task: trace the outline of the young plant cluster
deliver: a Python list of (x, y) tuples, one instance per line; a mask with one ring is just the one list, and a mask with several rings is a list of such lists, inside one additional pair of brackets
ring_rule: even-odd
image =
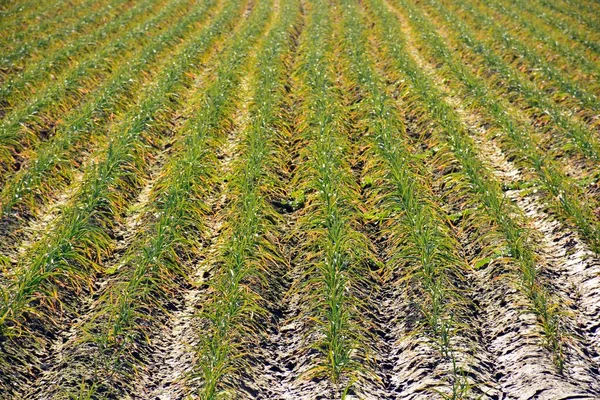
[[(513, 36), (498, 24), (496, 19), (490, 17), (489, 13), (481, 10), (478, 5), (470, 2), (460, 3), (459, 10), (454, 5), (450, 8), (452, 16), (460, 16), (464, 23), (468, 25), (480, 40), (495, 51), (505, 63), (526, 76), (531, 81), (548, 97), (569, 108), (582, 110), (577, 112), (587, 120), (599, 111), (600, 101), (598, 97), (598, 88), (594, 81), (575, 82), (570, 76), (570, 66), (562, 63), (565, 73), (555, 66), (556, 63), (561, 64), (561, 58), (556, 58), (551, 62), (545, 60), (531, 43), (526, 42), (524, 38)], [(518, 85), (515, 89), (519, 89)]]
[(535, 257), (531, 250), (528, 232), (514, 215), (518, 215), (517, 211), (505, 197), (498, 182), (479, 158), (465, 127), (455, 110), (443, 100), (443, 96), (431, 80), (411, 58), (406, 50), (404, 41), (397, 41), (404, 36), (399, 28), (396, 16), (379, 1), (373, 1), (371, 11), (379, 20), (377, 26), (384, 27), (379, 34), (386, 51), (395, 62), (395, 66), (409, 80), (411, 87), (419, 98), (419, 102), (431, 119), (443, 129), (442, 141), (446, 142), (450, 151), (459, 164), (466, 181), (477, 200), (482, 204), (491, 223), (497, 227), (504, 236), (509, 254), (520, 268), (522, 287), (532, 302), (532, 308), (540, 320), (549, 347), (553, 350), (557, 365), (561, 368), (564, 361), (562, 347), (563, 335), (560, 331), (559, 315), (554, 304), (548, 297), (546, 290), (538, 284)]
[[(539, 4), (522, 1), (517, 1), (521, 12), (517, 12), (510, 7), (504, 0), (502, 3), (490, 3), (489, 6), (492, 7), (503, 16), (509, 17), (514, 23), (510, 26), (519, 29), (519, 33), (527, 35), (529, 39), (544, 44), (543, 48), (545, 53), (553, 52), (557, 55), (567, 60), (571, 64), (561, 63), (555, 63), (555, 65), (564, 71), (568, 71), (580, 81), (583, 79), (593, 79), (598, 80), (600, 73), (600, 66), (585, 54), (585, 49), (581, 49), (580, 46), (574, 46), (572, 42), (565, 40), (565, 37), (552, 29), (549, 29), (542, 21), (546, 22), (548, 16), (543, 11), (539, 10)], [(566, 69), (567, 66), (571, 67), (575, 66), (581, 74), (574, 75), (572, 68)], [(524, 27), (529, 33), (524, 33)], [(524, 14), (522, 10), (528, 11)], [(507, 19), (502, 21), (508, 23)]]
[(155, 148), (168, 135), (171, 117), (180, 100), (170, 94), (190, 86), (192, 80), (189, 74), (219, 36), (229, 29), (239, 11), (239, 7), (229, 3), (216, 18), (191, 40), (185, 43), (174, 57), (170, 68), (162, 71), (154, 83), (144, 93), (139, 103), (126, 114), (120, 122), (113, 127), (112, 139), (103, 153), (100, 161), (91, 165), (85, 173), (82, 185), (63, 209), (56, 223), (39, 241), (32, 246), (28, 254), (13, 270), (2, 290), (4, 300), (0, 307), (0, 328), (3, 334), (19, 334), (22, 315), (25, 311), (36, 314), (38, 308), (31, 304), (34, 299), (44, 302), (54, 300), (58, 301), (55, 284), (59, 282), (77, 292), (83, 286), (90, 286), (93, 271), (103, 272), (98, 264), (113, 248), (112, 229), (115, 223), (139, 189)]
[[(72, 182), (76, 172), (73, 161), (84, 151), (90, 152), (100, 147), (107, 134), (107, 122), (111, 116), (124, 113), (133, 106), (135, 98), (134, 94), (143, 84), (147, 85), (156, 74), (169, 63), (178, 42), (192, 34), (199, 21), (205, 18), (213, 2), (207, 2), (204, 7), (196, 7), (191, 13), (185, 8), (180, 8), (174, 13), (161, 14), (145, 23), (140, 31), (145, 31), (153, 27), (172, 25), (157, 36), (144, 36), (144, 40), (138, 40), (139, 48), (129, 54), (129, 61), (120, 65), (91, 95), (89, 99), (63, 116), (63, 121), (55, 127), (54, 136), (39, 146), (37, 150), (31, 153), (29, 165), (10, 177), (0, 193), (1, 213), (6, 214), (14, 210), (36, 214), (37, 206), (46, 204), (51, 196)], [(172, 4), (177, 7), (178, 2)]]
[(18, 30), (0, 41), (1, 45), (7, 50), (0, 58), (0, 74), (10, 75), (10, 71), (21, 69), (30, 62), (40, 60), (53, 51), (54, 46), (59, 47), (72, 42), (74, 37), (73, 33), (82, 34), (88, 34), (120, 13), (126, 6), (126, 0), (119, 0), (115, 2), (96, 2), (88, 0), (77, 6), (67, 8), (59, 23), (53, 18), (46, 18), (40, 23), (33, 26), (29, 29)]
[[(200, 340), (198, 372), (202, 380), (201, 398), (214, 399), (227, 393), (232, 396), (235, 392), (232, 384), (242, 371), (251, 370), (247, 355), (264, 332), (264, 324), (269, 319), (262, 294), (269, 281), (269, 272), (278, 265), (281, 256), (271, 240), (276, 233), (274, 223), (280, 218), (267, 201), (276, 189), (277, 179), (273, 173), (274, 157), (278, 152), (277, 143), (278, 129), (284, 89), (281, 83), (285, 73), (285, 56), (290, 47), (290, 36), (299, 22), (299, 4), (291, 1), (280, 5), (267, 32), (255, 49), (256, 54), (252, 56), (253, 68), (249, 85), (252, 96), (247, 115), (248, 125), (238, 126), (242, 131), (241, 141), (236, 147), (237, 158), (233, 160), (231, 178), (224, 191), (229, 200), (228, 212), (223, 210), (224, 223), (218, 244), (219, 254), (215, 260), (217, 271), (212, 279), (210, 297), (201, 314), (207, 323), (208, 330)], [(239, 42), (240, 49), (233, 53), (234, 60), (227, 60), (225, 71), (232, 67), (230, 81), (239, 82), (240, 77), (234, 70), (242, 71), (240, 55), (244, 54), (241, 48), (247, 48), (249, 43)]]
[(296, 75), (298, 82), (296, 94), (301, 100), (298, 116), (297, 128), (305, 146), (300, 150), (301, 167), (297, 172), (293, 185), (306, 194), (306, 203), (298, 222), (299, 235), (302, 239), (301, 252), (297, 262), (304, 265), (303, 280), (297, 285), (306, 308), (298, 318), (313, 327), (307, 345), (319, 352), (319, 362), (307, 373), (311, 376), (326, 377), (334, 385), (334, 389), (343, 396), (360, 377), (366, 368), (365, 361), (369, 352), (366, 337), (366, 323), (358, 290), (367, 280), (366, 258), (369, 248), (368, 240), (359, 230), (360, 191), (347, 160), (349, 145), (348, 129), (344, 117), (347, 113), (342, 101), (340, 89), (336, 84), (337, 72), (332, 60), (335, 49), (334, 31), (341, 28), (334, 21), (333, 12), (322, 2), (318, 1), (311, 5), (306, 28), (299, 49), (299, 59)]
[(597, 28), (600, 21), (597, 16), (600, 9), (596, 6), (588, 5), (584, 2), (557, 5), (557, 2), (546, 0), (541, 0), (539, 3), (533, 2), (528, 6), (533, 8), (536, 12), (536, 17), (541, 19), (547, 24), (567, 37), (573, 43), (579, 43), (590, 51), (597, 55), (600, 55), (600, 45), (597, 39), (600, 35), (600, 33)]
[[(500, 132), (500, 142), (504, 144), (510, 154), (514, 155), (527, 167), (532, 169), (538, 177), (542, 188), (546, 190), (551, 197), (551, 204), (557, 213), (576, 226), (584, 238), (588, 240), (592, 248), (596, 252), (600, 251), (600, 222), (594, 214), (595, 205), (592, 199), (587, 198), (575, 182), (563, 173), (561, 165), (544, 153), (535, 134), (528, 129), (508, 112), (504, 102), (492, 93), (483, 80), (475, 75), (451, 53), (438, 34), (434, 32), (428, 21), (422, 18), (418, 18), (413, 8), (412, 19), (418, 19), (423, 35), (428, 41), (428, 50), (438, 59), (442, 60), (457, 80), (462, 84), (473, 101), (473, 107), (488, 116), (488, 121)], [(508, 67), (490, 51), (485, 51), (483, 47), (478, 47), (480, 52), (497, 61), (492, 65), (496, 70), (509, 71)], [(475, 39), (468, 39), (472, 45), (476, 45)], [(457, 22), (455, 26), (465, 26)], [(596, 147), (590, 146), (591, 150)]]
[(374, 189), (369, 209), (385, 209), (389, 222), (384, 230), (392, 245), (388, 268), (395, 270), (401, 281), (412, 281), (419, 285), (424, 296), (420, 300), (420, 309), (425, 326), (440, 353), (452, 366), (452, 375), (449, 379), (451, 387), (449, 397), (462, 399), (468, 391), (468, 382), (464, 379), (462, 367), (458, 365), (452, 343), (453, 336), (461, 330), (465, 301), (456, 289), (454, 281), (463, 279), (464, 264), (457, 252), (460, 247), (449, 229), (438, 202), (431, 191), (429, 183), (405, 138), (405, 127), (392, 98), (386, 93), (383, 79), (375, 70), (368, 51), (368, 38), (356, 6), (349, 2), (344, 2), (344, 10), (346, 15), (344, 43), (350, 60), (349, 69), (349, 82), (355, 82), (360, 91), (361, 99), (357, 107), (362, 119), (361, 123), (369, 140), (370, 150), (364, 156), (367, 172), (372, 176)]
[(600, 3), (569, 0), (338, 0), (0, 0), (0, 234), (0, 398), (104, 399), (123, 398), (277, 399), (516, 398), (600, 398), (598, 326), (600, 230), (600, 83)]

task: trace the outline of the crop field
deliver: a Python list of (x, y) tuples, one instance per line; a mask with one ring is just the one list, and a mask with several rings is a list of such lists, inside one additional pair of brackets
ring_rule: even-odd
[(265, 400), (370, 399), (600, 399), (600, 1), (589, 0), (0, 0), (0, 399), (260, 399)]

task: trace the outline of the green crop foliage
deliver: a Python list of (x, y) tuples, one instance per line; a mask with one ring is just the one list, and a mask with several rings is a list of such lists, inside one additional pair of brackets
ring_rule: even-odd
[(367, 277), (366, 258), (370, 250), (367, 239), (358, 229), (360, 190), (346, 159), (349, 143), (348, 131), (342, 118), (347, 111), (342, 103), (340, 89), (336, 85), (337, 72), (332, 60), (335, 44), (334, 32), (342, 28), (324, 3), (317, 1), (310, 5), (306, 26), (300, 44), (296, 78), (298, 83), (297, 94), (302, 100), (298, 115), (297, 127), (301, 139), (307, 145), (300, 152), (302, 165), (292, 184), (307, 196), (298, 223), (302, 240), (302, 254), (297, 261), (305, 265), (303, 278), (297, 288), (305, 303), (311, 305), (298, 318), (306, 318), (317, 338), (308, 345), (320, 353), (319, 363), (307, 372), (307, 376), (327, 377), (341, 397), (365, 373), (368, 350), (365, 337), (367, 325), (362, 318), (361, 301), (358, 295), (358, 288)]
[[(273, 184), (271, 172), (275, 132), (282, 92), (278, 81), (283, 77), (283, 57), (287, 48), (290, 33), (298, 21), (298, 3), (286, 2), (271, 19), (266, 35), (256, 47), (256, 54), (252, 56), (253, 64), (251, 91), (253, 95), (249, 110), (250, 125), (244, 127), (242, 139), (236, 150), (240, 161), (234, 161), (232, 176), (226, 187), (226, 196), (233, 198), (225, 217), (226, 227), (223, 232), (223, 239), (219, 244), (219, 254), (215, 261), (218, 269), (210, 284), (212, 291), (208, 302), (203, 309), (200, 316), (205, 322), (209, 332), (200, 340), (198, 373), (202, 383), (200, 397), (204, 399), (216, 399), (226, 394), (233, 395), (233, 390), (226, 382), (246, 367), (245, 354), (261, 329), (260, 322), (266, 313), (257, 286), (266, 279), (264, 275), (270, 266), (276, 263), (279, 258), (276, 250), (266, 237), (274, 229), (270, 221), (277, 220), (276, 212), (264, 200)], [(240, 81), (241, 64), (252, 48), (248, 43), (248, 34), (243, 34), (239, 42), (232, 46), (232, 52), (223, 64), (222, 73), (228, 78), (223, 80), (234, 83)], [(216, 86), (210, 89), (218, 93), (229, 93)], [(261, 26), (257, 24), (253, 29), (255, 36)], [(224, 105), (218, 105), (217, 110)]]
[(0, 398), (14, 399), (199, 398), (209, 400), (258, 398), (349, 399), (437, 398), (599, 397), (597, 319), (600, 309), (598, 283), (600, 244), (600, 2), (569, 0), (0, 0)]
[(167, 129), (168, 121), (167, 117), (179, 100), (169, 95), (174, 91), (190, 85), (188, 72), (221, 34), (229, 28), (236, 14), (234, 5), (228, 4), (227, 8), (195, 37), (184, 46), (172, 60), (171, 68), (163, 71), (154, 84), (148, 88), (139, 104), (127, 113), (124, 118), (111, 132), (117, 132), (102, 156), (102, 161), (91, 165), (85, 175), (82, 186), (73, 197), (72, 201), (62, 210), (58, 221), (50, 232), (39, 242), (34, 245), (25, 261), (14, 271), (14, 277), (2, 290), (5, 301), (0, 305), (0, 326), (4, 335), (19, 334), (19, 322), (23, 311), (36, 312), (29, 305), (35, 295), (52, 296), (53, 290), (52, 280), (65, 280), (76, 288), (90, 279), (90, 271), (99, 270), (98, 261), (110, 252), (112, 242), (109, 233), (117, 217), (122, 213), (129, 199), (133, 197), (140, 186), (152, 145)]
[[(600, 223), (593, 213), (593, 208), (586, 203), (587, 199), (574, 182), (561, 172), (561, 166), (543, 153), (535, 137), (508, 113), (501, 100), (497, 99), (482, 80), (475, 75), (456, 59), (438, 36), (434, 35), (432, 30), (424, 19), (420, 19), (421, 29), (426, 29), (430, 33), (424, 35), (434, 43), (430, 50), (438, 58), (442, 58), (457, 79), (461, 82), (475, 101), (474, 105), (478, 111), (485, 112), (490, 118), (490, 122), (502, 132), (502, 138), (512, 154), (517, 155), (521, 161), (536, 172), (542, 186), (552, 198), (552, 204), (558, 212), (577, 227), (580, 232), (589, 242), (595, 252), (600, 251)], [(473, 46), (477, 46), (479, 53), (483, 53), (492, 66), (500, 71), (505, 71), (509, 74), (508, 69), (504, 63), (490, 52), (475, 42), (461, 23), (453, 20), (456, 26), (462, 29), (463, 37)], [(589, 144), (589, 148), (595, 155), (595, 145)], [(447, 11), (444, 15), (450, 15)], [(412, 17), (417, 18), (415, 13)]]
[(537, 23), (537, 19), (541, 17), (545, 21), (546, 14), (535, 8), (535, 2), (527, 2), (519, 1), (517, 3), (521, 10), (527, 10), (528, 14), (516, 12), (504, 3), (489, 2), (489, 6), (494, 8), (514, 21), (518, 23), (516, 26), (521, 26), (527, 29), (530, 33), (531, 40), (535, 42), (541, 42), (567, 60), (568, 64), (563, 63), (558, 59), (553, 62), (564, 71), (573, 66), (590, 74), (590, 78), (598, 80), (600, 72), (600, 66), (589, 59), (584, 53), (573, 46), (572, 42), (568, 42), (564, 41), (562, 35), (553, 34), (552, 30), (546, 28), (543, 24)]
[[(179, 19), (177, 24), (156, 37), (147, 37), (148, 44), (131, 54), (130, 61), (119, 66), (103, 84), (90, 95), (91, 99), (64, 116), (64, 122), (55, 128), (56, 132), (54, 137), (40, 146), (36, 153), (31, 155), (29, 168), (24, 168), (7, 181), (0, 195), (3, 214), (8, 214), (15, 208), (21, 211), (28, 210), (34, 214), (39, 203), (45, 204), (47, 197), (71, 182), (73, 177), (73, 157), (82, 150), (81, 145), (89, 145), (89, 140), (93, 143), (106, 134), (105, 127), (108, 118), (119, 111), (128, 109), (131, 105), (126, 100), (138, 86), (140, 73), (149, 73), (148, 68), (153, 66), (153, 61), (160, 57), (162, 61), (153, 68), (158, 70), (171, 60), (167, 57), (162, 56), (163, 52), (170, 52), (177, 43), (186, 37), (199, 19), (205, 16), (207, 9), (212, 3), (206, 3), (206, 7), (197, 7), (185, 16), (186, 9), (177, 9), (178, 2), (173, 2), (174, 8), (169, 8), (155, 18), (145, 23), (140, 31), (145, 31), (158, 23), (167, 24)], [(171, 14), (175, 10), (179, 11)]]
[[(137, 37), (144, 34), (143, 27), (144, 18), (153, 5), (153, 0), (149, 0), (140, 3), (95, 33), (97, 37), (83, 40), (81, 44), (98, 41), (108, 45), (101, 50), (85, 57), (73, 68), (66, 71), (55, 83), (46, 86), (33, 96), (29, 97), (26, 102), (10, 110), (0, 123), (0, 162), (4, 170), (9, 169), (14, 159), (14, 152), (29, 147), (39, 141), (44, 140), (43, 133), (57, 116), (61, 110), (78, 103), (87, 90), (96, 86), (102, 72), (110, 69), (110, 62), (115, 60), (109, 58), (127, 50), (128, 46), (135, 45)], [(31, 71), (26, 71), (21, 78), (7, 82), (2, 87), (1, 101), (11, 101), (9, 96), (13, 93), (18, 93), (18, 89), (40, 84), (49, 70), (61, 64), (60, 60), (50, 58), (47, 64), (41, 63)], [(119, 30), (130, 25), (137, 25), (139, 29)], [(78, 47), (74, 45), (61, 50), (66, 53)], [(68, 60), (66, 54), (62, 54), (64, 63)], [(111, 31), (117, 38), (110, 35)], [(37, 133), (42, 133), (41, 139)], [(50, 136), (51, 132), (45, 134)]]
[[(148, 17), (160, 9), (159, 4), (149, 1), (145, 1), (123, 13), (99, 29), (93, 31), (89, 36), (85, 36), (64, 47), (59, 47), (40, 62), (27, 66), (20, 74), (8, 78), (0, 90), (0, 101), (12, 105), (10, 112), (14, 112), (25, 106), (27, 101), (40, 96), (31, 96), (33, 88), (40, 90), (34, 86), (44, 85), (51, 74), (61, 73), (66, 68), (69, 73), (73, 61), (96, 60), (101, 60), (92, 52), (99, 46), (110, 44), (110, 48), (113, 52), (123, 46), (120, 42), (120, 34), (126, 33), (127, 29), (120, 30), (120, 28), (128, 28), (130, 23), (134, 26), (144, 21), (144, 17), (140, 17), (140, 13), (149, 13)], [(56, 77), (57, 84), (68, 78), (69, 74), (62, 74)], [(116, 43), (109, 43), (112, 38)]]
[[(557, 100), (553, 101), (545, 92), (534, 85), (525, 77), (507, 63), (487, 45), (476, 38), (464, 22), (451, 13), (439, 3), (434, 1), (433, 5), (436, 9), (448, 22), (450, 27), (458, 30), (461, 41), (476, 54), (482, 54), (486, 67), (495, 73), (492, 75), (488, 74), (484, 75), (486, 80), (495, 80), (495, 86), (506, 87), (502, 95), (509, 95), (511, 100), (515, 102), (514, 94), (518, 94), (522, 100), (516, 101), (525, 103), (519, 107), (527, 111), (534, 122), (541, 121), (549, 117), (549, 124), (543, 128), (551, 135), (556, 131), (560, 144), (572, 152), (576, 152), (583, 156), (596, 161), (600, 155), (600, 146), (598, 138), (593, 129), (587, 127), (582, 123), (573, 118), (560, 106), (560, 102), (564, 101), (564, 96), (556, 95)], [(584, 116), (588, 113), (584, 109)]]
[(362, 28), (365, 24), (352, 2), (345, 2), (345, 43), (350, 60), (349, 69), (350, 73), (349, 82), (361, 89), (362, 97), (357, 107), (370, 140), (371, 151), (364, 156), (367, 171), (376, 177), (373, 186), (377, 188), (373, 196), (371, 208), (385, 208), (392, 223), (387, 232), (395, 244), (388, 268), (399, 269), (402, 279), (417, 281), (425, 294), (421, 307), (424, 323), (442, 356), (451, 362), (453, 368), (450, 382), (451, 389), (448, 395), (453, 399), (466, 397), (469, 383), (464, 379), (461, 366), (457, 363), (451, 341), (454, 334), (461, 329), (460, 324), (461, 304), (466, 301), (461, 298), (453, 283), (454, 279), (461, 279), (463, 264), (456, 251), (459, 247), (449, 230), (433, 195), (425, 185), (427, 180), (412, 153), (413, 149), (407, 147), (404, 140), (405, 128), (391, 98), (385, 92), (382, 77), (377, 74), (368, 55), (368, 37)]
[[(598, 29), (598, 12), (600, 9), (591, 5), (586, 7), (586, 2), (578, 2), (573, 5), (583, 8), (586, 8), (590, 15), (589, 17), (580, 11), (571, 9), (567, 6), (557, 6), (556, 2), (545, 0), (539, 0), (544, 7), (539, 14), (541, 18), (550, 25), (564, 34), (571, 40), (580, 43), (591, 50), (596, 54), (600, 54), (600, 46), (597, 41), (590, 39), (593, 34), (597, 37), (600, 33)], [(588, 27), (585, 30), (580, 27), (582, 23)], [(574, 4), (570, 1), (568, 3)]]
[[(477, 4), (473, 4), (469, 2), (460, 3), (460, 7), (469, 17), (465, 18), (474, 29), (479, 32), (485, 32), (486, 38), (489, 38), (485, 42), (501, 48), (503, 52), (507, 53), (506, 59), (510, 60), (514, 58), (525, 61), (542, 76), (555, 87), (574, 99), (582, 106), (590, 109), (596, 111), (600, 110), (600, 101), (596, 95), (575, 82), (562, 71), (558, 70), (539, 55), (536, 49), (526, 43), (519, 38), (515, 37), (498, 25), (495, 20), (486, 13), (480, 10)], [(511, 57), (512, 53), (518, 57)]]
[(61, 0), (56, 2), (44, 2), (30, 1), (18, 2), (10, 7), (8, 3), (0, 5), (0, 22), (3, 28), (2, 36), (16, 35), (20, 33), (26, 34), (31, 30), (36, 28), (39, 24), (35, 23), (42, 19), (46, 19), (53, 22), (60, 17), (56, 12), (57, 8), (64, 6), (65, 1)]
[[(395, 16), (380, 3), (375, 2), (372, 10), (381, 20), (380, 26), (388, 27), (380, 35), (388, 53), (407, 77), (424, 107), (433, 119), (443, 128), (445, 135), (443, 139), (448, 143), (448, 147), (460, 164), (473, 192), (484, 206), (487, 214), (503, 233), (512, 256), (520, 267), (523, 289), (533, 303), (532, 308), (538, 317), (545, 331), (549, 331), (544, 338), (548, 341), (548, 346), (554, 350), (556, 364), (561, 370), (564, 361), (561, 339), (562, 334), (558, 330), (558, 315), (555, 310), (556, 306), (552, 305), (545, 295), (545, 290), (537, 284), (535, 256), (529, 245), (528, 232), (511, 216), (515, 214), (514, 208), (505, 198), (498, 183), (478, 158), (467, 132), (455, 111), (443, 101), (443, 97), (433, 83), (408, 55), (403, 42), (398, 42), (397, 38), (402, 37)], [(411, 18), (417, 18), (415, 13)]]
[[(62, 15), (59, 23), (52, 19), (44, 19), (41, 23), (33, 25), (31, 30), (18, 30), (15, 34), (0, 40), (0, 45), (4, 45), (7, 50), (0, 57), (0, 73), (9, 75), (10, 71), (19, 70), (22, 63), (40, 59), (48, 56), (48, 52), (59, 43), (63, 44), (71, 43), (73, 32), (80, 32), (84, 34), (93, 30), (99, 25), (106, 21), (107, 16), (116, 16), (124, 5), (125, 1), (114, 3), (105, 4), (88, 0), (79, 6), (68, 8), (67, 13)], [(90, 7), (96, 7), (95, 12), (90, 12)]]

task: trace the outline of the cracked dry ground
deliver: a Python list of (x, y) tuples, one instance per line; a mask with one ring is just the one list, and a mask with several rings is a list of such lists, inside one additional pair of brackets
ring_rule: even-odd
[(410, 0), (7, 0), (0, 4), (0, 399), (599, 399), (600, 390), (600, 4), (594, 1)]

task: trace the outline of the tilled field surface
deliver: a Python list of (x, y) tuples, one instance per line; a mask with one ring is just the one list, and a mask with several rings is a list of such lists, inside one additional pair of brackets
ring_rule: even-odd
[(0, 0), (0, 399), (349, 399), (600, 399), (600, 3), (595, 1), (549, 0)]

